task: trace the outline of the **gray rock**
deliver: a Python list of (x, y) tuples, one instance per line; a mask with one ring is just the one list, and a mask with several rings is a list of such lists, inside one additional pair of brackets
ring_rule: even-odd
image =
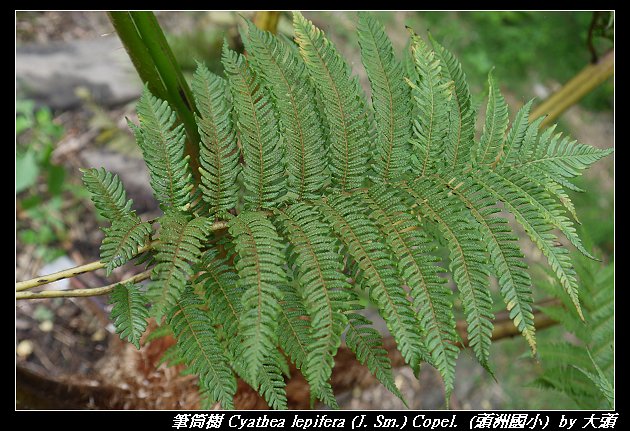
[(124, 104), (139, 97), (142, 86), (130, 60), (119, 39), (114, 34), (102, 38), (69, 42), (59, 42), (43, 45), (32, 45), (18, 46), (16, 50), (16, 89), (18, 98), (28, 98), (54, 109), (65, 110), (76, 108), (81, 105), (81, 100), (76, 94), (76, 89), (81, 86), (89, 88), (96, 103), (108, 107)]

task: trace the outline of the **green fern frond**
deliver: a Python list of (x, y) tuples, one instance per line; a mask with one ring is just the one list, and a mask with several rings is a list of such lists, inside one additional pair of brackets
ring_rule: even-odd
[(229, 231), (233, 238), (238, 259), (235, 264), (239, 278), (237, 285), (245, 291), (242, 298), (243, 311), (240, 318), (239, 331), (242, 335), (244, 351), (248, 358), (248, 375), (256, 387), (258, 374), (263, 364), (263, 360), (272, 353), (278, 340), (277, 331), (277, 321), (280, 311), (280, 302), (282, 298), (282, 291), (278, 286), (287, 283), (286, 273), (283, 267), (285, 259), (282, 243), (272, 223), (261, 212), (243, 212), (229, 222)]
[(110, 316), (115, 328), (121, 339), (126, 339), (140, 350), (140, 339), (146, 329), (148, 322), (149, 312), (146, 306), (148, 301), (137, 285), (131, 284), (118, 284), (111, 293), (110, 304), (113, 304)]
[(319, 214), (306, 204), (297, 203), (284, 210), (276, 209), (276, 219), (281, 226), (280, 231), (290, 241), (288, 265), (293, 268), (302, 292), (306, 309), (310, 317), (312, 330), (312, 344), (307, 360), (307, 366), (303, 373), (311, 386), (312, 392), (320, 398), (326, 393), (334, 362), (334, 358), (341, 341), (341, 334), (347, 325), (347, 320), (343, 312), (349, 310), (349, 292), (351, 287), (342, 271), (343, 266), (336, 252), (340, 247), (328, 228), (319, 218)]
[(447, 49), (442, 46), (429, 35), (432, 47), (441, 64), (441, 72), (444, 82), (454, 82), (454, 87), (449, 109), (449, 118), (444, 156), (448, 166), (455, 166), (469, 163), (472, 149), (474, 145), (475, 119), (475, 110), (472, 105), (470, 92), (465, 75), (459, 62)]
[[(532, 129), (533, 125), (530, 125), (529, 116), (533, 102), (533, 98), (522, 107), (518, 111), (513, 120), (503, 146), (503, 150), (497, 162), (497, 166), (502, 166), (508, 161), (512, 160), (518, 154), (528, 132), (530, 133), (537, 132), (538, 126)], [(539, 122), (543, 120), (540, 118)]]
[(455, 374), (455, 365), (459, 350), (455, 344), (459, 339), (455, 329), (455, 321), (452, 309), (452, 298), (451, 291), (445, 285), (446, 280), (438, 275), (442, 269), (435, 264), (440, 259), (434, 256), (431, 241), (423, 232), (416, 218), (407, 212), (408, 205), (401, 193), (379, 184), (360, 196), (372, 211), (370, 215), (378, 225), (384, 237), (397, 259), (399, 274), (409, 288), (424, 335), (424, 344), (430, 355), (430, 361), (441, 374), (448, 394), (452, 391)]
[(488, 369), (488, 363), (493, 325), (492, 300), (488, 289), (489, 283), (485, 243), (479, 235), (480, 226), (478, 222), (470, 216), (465, 207), (457, 198), (444, 193), (436, 183), (428, 179), (420, 178), (406, 188), (416, 200), (419, 205), (420, 211), (424, 216), (435, 223), (446, 240), (450, 253), (450, 270), (459, 291), (468, 325), (467, 331), (470, 345), (482, 365)]
[(160, 220), (161, 227), (160, 240), (155, 246), (157, 252), (155, 258), (157, 262), (151, 273), (151, 281), (147, 292), (154, 302), (152, 313), (158, 321), (174, 306), (185, 289), (188, 279), (193, 273), (192, 267), (200, 260), (202, 243), (209, 233), (211, 223), (209, 218), (193, 218), (185, 213), (170, 210)]
[(311, 83), (304, 63), (296, 49), (292, 48), (271, 33), (262, 31), (248, 21), (248, 36), (245, 40), (246, 49), (257, 74), (264, 78), (272, 93), (279, 116), (281, 131), (286, 144), (287, 172), (289, 176), (287, 187), (297, 193), (297, 200), (318, 198), (322, 189), (329, 180), (329, 174), (326, 169), (327, 165), (326, 150), (326, 138), (316, 104), (315, 91)]
[(211, 206), (210, 215), (214, 215), (223, 210), (228, 210), (236, 206), (238, 195), (237, 177), (240, 171), (239, 157), (240, 153), (237, 144), (237, 139), (227, 98), (228, 92), (226, 81), (222, 78), (212, 73), (203, 65), (199, 62), (192, 81), (192, 88), (198, 110), (201, 116), (196, 118), (201, 138), (200, 157), (201, 188), (204, 200)]
[(531, 280), (516, 236), (513, 232), (505, 218), (497, 215), (500, 211), (496, 205), (496, 199), (487, 191), (477, 184), (469, 177), (462, 174), (455, 174), (449, 182), (439, 179), (445, 189), (452, 189), (451, 193), (458, 197), (470, 211), (479, 224), (481, 236), (486, 244), (494, 274), (497, 278), (500, 290), (510, 316), (515, 325), (526, 339), (532, 350), (532, 354), (536, 354), (536, 347), (534, 317), (532, 310), (533, 301)]
[(301, 299), (295, 287), (288, 283), (281, 286), (283, 298), (281, 302), (278, 327), (278, 338), (280, 347), (295, 365), (299, 369), (304, 369), (312, 342), (310, 321)]
[(404, 81), (402, 64), (395, 58), (393, 47), (382, 25), (368, 13), (360, 12), (357, 29), (359, 44), (361, 48), (361, 58), (371, 84), (372, 94), (372, 106), (374, 110), (378, 136), (375, 152), (376, 158), (373, 162), (373, 168), (380, 177), (386, 181), (392, 177), (396, 177), (408, 170), (408, 159), (411, 153), (409, 142), (412, 128), (411, 116), (412, 104), (409, 87)]
[(110, 173), (103, 168), (97, 169), (83, 169), (83, 181), (86, 187), (91, 194), (91, 198), (99, 214), (111, 222), (111, 226), (103, 229), (105, 235), (100, 248), (101, 261), (106, 264), (105, 268), (107, 276), (117, 267), (121, 266), (133, 258), (137, 254), (138, 249), (146, 245), (152, 232), (151, 224), (142, 221), (131, 208), (133, 201), (126, 199), (126, 193), (123, 185), (118, 176)]
[(367, 165), (371, 144), (369, 138), (371, 134), (368, 114), (362, 90), (356, 76), (352, 77), (350, 67), (337, 51), (333, 43), (325, 37), (324, 32), (316, 27), (300, 13), (296, 11), (293, 22), (296, 38), (308, 72), (322, 99), (330, 139), (329, 160), (333, 184), (343, 190), (351, 190), (361, 186), (367, 169)]
[(100, 257), (102, 262), (105, 263), (106, 275), (110, 275), (114, 268), (121, 266), (129, 261), (138, 253), (138, 249), (144, 247), (148, 242), (153, 229), (148, 222), (143, 222), (136, 216), (135, 218), (131, 217), (114, 220), (110, 228), (103, 228), (105, 235), (100, 248)]
[(174, 208), (181, 208), (189, 204), (192, 187), (192, 176), (188, 162), (189, 156), (185, 156), (184, 146), (186, 137), (183, 124), (176, 126), (176, 115), (169, 106), (167, 102), (159, 99), (151, 94), (146, 85), (137, 106), (137, 111), (140, 122), (139, 128), (132, 123), (128, 123), (135, 134), (137, 142), (141, 149), (150, 174), (151, 183), (156, 199), (163, 205)]
[[(556, 352), (537, 384), (566, 391), (583, 406), (610, 395), (613, 368), (614, 304), (610, 291), (578, 290), (578, 276), (586, 287), (613, 280), (611, 270), (601, 275), (582, 270), (595, 261), (573, 259), (559, 238), (592, 259), (574, 224), (578, 219), (569, 191), (581, 191), (572, 180), (611, 151), (581, 145), (551, 129), (539, 130), (542, 118), (529, 123), (532, 100), (523, 106), (510, 123), (507, 105), (491, 72), (483, 133), (475, 140), (475, 124), (479, 103), (473, 102), (460, 62), (430, 36), (430, 44), (413, 34), (400, 62), (382, 25), (369, 14), (359, 13), (358, 31), (361, 59), (372, 89), (370, 106), (355, 75), (329, 38), (299, 13), (294, 14), (295, 41), (257, 29), (250, 21), (241, 32), (247, 55), (240, 55), (223, 45), (224, 78), (213, 74), (199, 63), (191, 84), (198, 110), (195, 120), (200, 134), (199, 185), (194, 184), (184, 146), (185, 134), (172, 109), (145, 89), (137, 108), (140, 125), (130, 124), (148, 165), (151, 185), (164, 213), (157, 234), (132, 209), (119, 178), (101, 169), (84, 170), (83, 177), (98, 212), (111, 222), (101, 246), (101, 259), (108, 273), (143, 251), (134, 262), (152, 269), (145, 299), (137, 286), (116, 286), (112, 316), (121, 335), (137, 346), (146, 327), (147, 309), (178, 341), (163, 357), (171, 364), (184, 363), (188, 374), (198, 374), (202, 405), (232, 407), (237, 375), (275, 408), (287, 408), (286, 382), (293, 362), (310, 386), (311, 406), (318, 400), (338, 409), (331, 378), (344, 330), (348, 347), (390, 391), (400, 397), (381, 335), (363, 313), (357, 293), (362, 288), (383, 318), (404, 359), (417, 374), (423, 361), (435, 367), (443, 378), (448, 398), (454, 387), (460, 338), (454, 321), (462, 306), (468, 329), (467, 343), (489, 373), (493, 313), (491, 277), (495, 277), (508, 314), (533, 351), (543, 358)], [(515, 229), (507, 220), (513, 216), (543, 253), (559, 283), (555, 290), (565, 306), (542, 309), (579, 339), (551, 347), (536, 338), (532, 299), (534, 292)], [(446, 278), (452, 278), (458, 293), (454, 296)], [(440, 263), (447, 252), (449, 268)]]
[(377, 227), (366, 216), (365, 208), (358, 199), (341, 195), (337, 195), (319, 203), (320, 210), (360, 268), (359, 276), (368, 288), (371, 300), (378, 306), (379, 312), (384, 319), (390, 332), (393, 336), (403, 357), (417, 374), (423, 357), (423, 346), (419, 328), (419, 323), (410, 302), (407, 298), (395, 266), (391, 260), (389, 248), (379, 240), (380, 233)]
[(509, 118), (508, 107), (491, 70), (488, 76), (489, 94), (486, 108), (485, 123), (475, 156), (474, 165), (483, 165), (496, 164), (502, 154), (505, 135), (508, 126)]
[(580, 290), (580, 298), (583, 305), (585, 324), (570, 305), (572, 301), (552, 277), (548, 283), (540, 283), (540, 287), (562, 300), (562, 305), (542, 308), (544, 313), (561, 323), (573, 336), (570, 341), (540, 343), (539, 351), (543, 372), (533, 383), (539, 386), (558, 391), (567, 395), (583, 409), (612, 408), (614, 391), (612, 385), (614, 378), (614, 262), (605, 266), (574, 253), (577, 272), (584, 288)]
[(228, 409), (233, 408), (233, 398), (236, 392), (236, 380), (231, 370), (227, 359), (220, 348), (216, 334), (209, 317), (201, 308), (203, 301), (189, 288), (181, 296), (171, 311), (168, 323), (176, 337), (178, 349), (191, 371), (199, 376), (199, 385), (202, 391), (208, 395), (212, 402), (220, 402), (222, 407)]
[(370, 371), (388, 390), (406, 403), (402, 394), (395, 384), (392, 372), (391, 363), (386, 351), (383, 347), (381, 334), (370, 326), (371, 322), (365, 317), (356, 313), (348, 313), (348, 327), (345, 340), (348, 347), (356, 356), (360, 363), (366, 366)]
[(276, 409), (287, 409), (287, 399), (285, 389), (285, 383), (278, 365), (274, 362), (262, 364), (263, 370), (259, 375), (260, 387), (259, 391), (268, 403), (271, 408)]
[(255, 209), (270, 208), (282, 201), (286, 192), (286, 185), (284, 147), (279, 131), (278, 123), (271, 99), (266, 88), (248, 63), (244, 56), (232, 51), (224, 41), (222, 60), (230, 85), (245, 165), (242, 172), (245, 189), (245, 197), (246, 209)]
[(82, 180), (86, 188), (91, 193), (91, 199), (95, 206), (99, 215), (111, 222), (118, 220), (135, 217), (135, 212), (131, 209), (133, 202), (131, 199), (127, 200), (124, 187), (118, 175), (113, 174), (102, 168), (81, 169), (82, 174)]
[(612, 382), (606, 377), (602, 370), (597, 364), (591, 355), (590, 351), (587, 351), (592, 364), (596, 371), (596, 374), (574, 365), (579, 371), (591, 380), (595, 386), (599, 389), (599, 391), (605, 398), (608, 404), (608, 407), (612, 409), (614, 405), (614, 390)]
[(422, 176), (435, 171), (438, 167), (436, 165), (443, 157), (446, 147), (449, 119), (449, 108), (454, 90), (454, 82), (441, 80), (442, 67), (434, 51), (430, 50), (424, 41), (413, 34), (411, 47), (414, 61), (419, 80), (416, 85), (409, 79), (408, 83), (411, 87), (414, 100), (417, 107), (417, 114), (414, 119), (412, 143), (415, 154), (411, 161), (415, 173)]
[(503, 203), (525, 230), (531, 239), (543, 253), (567, 293), (570, 297), (578, 313), (582, 316), (578, 295), (577, 277), (566, 248), (557, 246), (556, 235), (552, 232), (553, 226), (545, 216), (540, 214), (536, 205), (541, 205), (532, 195), (536, 195), (539, 199), (544, 200), (548, 204), (550, 200), (542, 190), (534, 187), (523, 174), (517, 171), (498, 169), (497, 171), (487, 170), (481, 170), (474, 176), (476, 181)]

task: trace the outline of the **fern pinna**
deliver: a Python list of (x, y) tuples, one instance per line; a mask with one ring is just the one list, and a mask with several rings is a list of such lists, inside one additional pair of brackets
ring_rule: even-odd
[(197, 374), (205, 402), (231, 407), (236, 375), (256, 389), (273, 408), (286, 408), (285, 377), (291, 360), (311, 385), (311, 400), (338, 407), (330, 382), (336, 352), (343, 341), (383, 384), (399, 397), (381, 335), (361, 312), (358, 290), (365, 290), (370, 303), (383, 318), (406, 363), (418, 374), (423, 361), (433, 366), (442, 374), (447, 395), (453, 391), (460, 340), (455, 323), (454, 303), (461, 303), (467, 325), (467, 342), (482, 365), (491, 372), (490, 350), (496, 306), (491, 299), (491, 278), (495, 278), (511, 319), (535, 354), (536, 345), (531, 282), (517, 236), (504, 211), (511, 213), (545, 257), (576, 312), (581, 314), (577, 275), (560, 235), (589, 257), (574, 228), (575, 210), (565, 191), (577, 189), (570, 180), (611, 151), (582, 145), (550, 129), (539, 131), (540, 121), (529, 122), (530, 102), (524, 105), (509, 126), (507, 105), (491, 73), (483, 132), (475, 138), (475, 112), (462, 68), (454, 56), (434, 40), (425, 41), (412, 33), (407, 58), (399, 61), (381, 23), (368, 14), (358, 14), (358, 33), (361, 56), (371, 87), (371, 105), (365, 97), (357, 78), (331, 41), (299, 12), (294, 14), (295, 42), (260, 30), (249, 22), (243, 34), (247, 55), (223, 48), (224, 77), (216, 76), (199, 63), (192, 86), (197, 106), (196, 119), (200, 134), (200, 182), (196, 184), (183, 148), (185, 136), (171, 107), (145, 90), (138, 104), (139, 125), (131, 125), (149, 168), (151, 185), (164, 213), (154, 224), (142, 220), (132, 211), (119, 178), (99, 168), (84, 171), (84, 180), (98, 211), (113, 224), (106, 230), (101, 254), (109, 272), (141, 252), (152, 267), (149, 287), (124, 285), (114, 290), (112, 318), (119, 333), (138, 347), (150, 314), (178, 340), (167, 356)]

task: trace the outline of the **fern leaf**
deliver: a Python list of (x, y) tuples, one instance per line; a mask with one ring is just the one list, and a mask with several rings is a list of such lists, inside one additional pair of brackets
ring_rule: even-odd
[(278, 286), (288, 283), (283, 266), (285, 262), (282, 243), (273, 225), (261, 212), (243, 212), (229, 222), (229, 231), (234, 239), (236, 252), (239, 258), (235, 263), (238, 275), (238, 286), (244, 290), (242, 300), (243, 310), (239, 324), (239, 331), (242, 335), (244, 351), (248, 358), (248, 374), (255, 387), (258, 382), (258, 374), (263, 365), (263, 361), (274, 350), (278, 340), (277, 333), (277, 321), (280, 311), (281, 290)]
[(441, 64), (441, 71), (443, 79), (447, 82), (453, 81), (454, 85), (453, 97), (450, 103), (448, 127), (446, 136), (447, 142), (444, 154), (448, 166), (455, 166), (468, 163), (474, 142), (475, 122), (475, 111), (472, 106), (470, 93), (466, 78), (460, 63), (447, 49), (442, 46), (429, 35), (432, 46)]
[(185, 289), (187, 281), (193, 273), (192, 266), (198, 262), (201, 256), (202, 243), (208, 235), (211, 222), (206, 218), (192, 218), (183, 212), (169, 211), (160, 219), (161, 229), (160, 239), (155, 248), (157, 252), (155, 258), (157, 263), (152, 272), (148, 292), (149, 296), (154, 300), (152, 311), (158, 321), (174, 306)]
[(264, 372), (259, 373), (259, 380), (261, 385), (259, 391), (268, 403), (271, 408), (276, 409), (287, 409), (287, 401), (285, 389), (285, 382), (280, 371), (277, 364), (272, 362), (270, 363), (263, 364)]
[(113, 306), (110, 316), (115, 328), (121, 339), (126, 339), (138, 349), (140, 349), (140, 339), (146, 329), (148, 322), (149, 312), (146, 306), (148, 301), (142, 293), (137, 285), (131, 284), (118, 284), (112, 292), (110, 302)]
[(427, 217), (435, 222), (447, 242), (450, 253), (450, 268), (454, 280), (460, 292), (468, 328), (469, 343), (481, 364), (487, 368), (493, 325), (492, 301), (488, 287), (489, 283), (485, 252), (486, 248), (479, 235), (479, 224), (471, 217), (466, 217), (467, 212), (465, 206), (455, 198), (443, 193), (435, 183), (427, 179), (418, 179), (407, 189), (416, 199), (420, 207), (420, 211)]
[(212, 73), (203, 65), (199, 62), (192, 81), (192, 89), (200, 116), (196, 118), (201, 139), (200, 156), (201, 188), (204, 200), (211, 206), (210, 214), (215, 215), (223, 210), (228, 210), (236, 206), (238, 195), (238, 185), (236, 181), (240, 170), (239, 158), (240, 152), (237, 146), (237, 139), (227, 98), (227, 85), (224, 79)]
[(551, 139), (541, 136), (536, 152), (527, 158), (523, 157), (518, 163), (511, 164), (511, 167), (529, 169), (534, 167), (566, 179), (570, 179), (580, 175), (582, 170), (587, 169), (592, 164), (613, 152), (613, 148), (601, 149), (587, 145), (579, 144), (567, 137), (560, 139), (560, 133)]
[(168, 323), (177, 339), (177, 345), (179, 350), (190, 370), (199, 376), (199, 384), (202, 391), (206, 393), (212, 402), (220, 402), (223, 408), (229, 409), (233, 407), (233, 398), (236, 392), (236, 380), (222, 351), (218, 346), (218, 340), (210, 319), (201, 308), (203, 301), (195, 295), (192, 289), (188, 289), (177, 302), (172, 311), (172, 315), (168, 318)]
[(308, 72), (318, 91), (321, 96), (331, 139), (329, 154), (329, 161), (333, 184), (343, 190), (351, 190), (361, 186), (367, 169), (368, 154), (370, 147), (370, 123), (363, 94), (356, 76), (352, 77), (350, 68), (321, 30), (317, 28), (299, 12), (294, 12), (294, 28), (297, 41)]
[[(243, 289), (238, 287), (237, 276), (234, 268), (228, 264), (230, 257), (220, 258), (215, 249), (210, 249), (204, 255), (201, 265), (203, 272), (195, 281), (202, 286), (205, 293), (205, 302), (214, 325), (220, 325), (225, 351), (236, 373), (253, 387), (257, 387), (249, 378), (247, 370), (247, 358), (243, 345), (243, 341), (239, 331), (239, 318), (242, 312), (241, 298)], [(274, 387), (269, 383), (278, 382), (282, 379), (282, 372), (279, 367), (284, 361), (275, 349), (272, 356), (264, 362), (272, 365), (263, 365), (259, 373), (260, 388), (267, 388), (260, 391), (270, 406), (274, 408), (286, 408), (286, 398), (282, 401), (284, 396), (279, 391), (285, 387)]]
[(147, 222), (142, 222), (138, 216), (118, 219), (112, 222), (112, 226), (108, 228), (104, 228), (105, 235), (100, 248), (100, 257), (102, 262), (105, 263), (106, 275), (110, 275), (114, 268), (118, 267), (129, 261), (138, 253), (138, 249), (143, 247), (147, 244), (152, 232), (152, 226)]
[(571, 299), (579, 314), (583, 318), (578, 296), (578, 288), (576, 274), (566, 248), (556, 246), (556, 236), (551, 232), (552, 226), (535, 208), (526, 190), (531, 191), (531, 185), (524, 176), (516, 171), (511, 171), (511, 180), (490, 170), (480, 171), (474, 176), (476, 181), (494, 195), (497, 199), (501, 200), (507, 209), (514, 215), (516, 219), (523, 227), (532, 240), (544, 254), (563, 287)]
[(334, 358), (341, 341), (341, 334), (346, 326), (347, 320), (343, 312), (349, 310), (349, 292), (351, 287), (342, 271), (343, 266), (335, 251), (339, 249), (339, 245), (332, 235), (329, 228), (319, 219), (319, 215), (314, 209), (303, 203), (298, 203), (284, 210), (276, 209), (276, 219), (280, 225), (280, 230), (290, 243), (289, 254), (289, 266), (294, 268), (296, 280), (300, 285), (306, 309), (311, 320), (312, 334), (312, 344), (307, 359), (307, 367), (303, 372), (314, 394), (321, 399), (328, 390), (328, 384), (334, 364)]
[(392, 372), (391, 363), (386, 351), (383, 347), (381, 335), (376, 330), (369, 326), (371, 323), (368, 319), (361, 315), (356, 313), (348, 313), (348, 329), (346, 335), (346, 343), (348, 347), (356, 356), (360, 363), (366, 366), (370, 371), (388, 390), (406, 403), (403, 396), (395, 384)]
[(192, 176), (188, 162), (189, 156), (185, 156), (184, 146), (186, 137), (183, 124), (176, 126), (176, 115), (169, 106), (167, 102), (154, 97), (145, 85), (141, 98), (137, 105), (137, 111), (140, 122), (139, 128), (132, 123), (128, 123), (134, 132), (137, 142), (141, 149), (150, 174), (151, 184), (156, 199), (163, 205), (174, 208), (180, 208), (186, 206), (189, 202), (192, 185)]
[(479, 165), (484, 165), (496, 163), (502, 155), (505, 133), (508, 127), (509, 117), (507, 104), (497, 84), (491, 71), (488, 76), (489, 93), (485, 117), (486, 115), (485, 123), (477, 150), (474, 164)]
[(131, 209), (133, 202), (131, 199), (127, 200), (124, 187), (118, 175), (113, 174), (107, 171), (103, 168), (92, 168), (90, 169), (81, 169), (83, 183), (91, 195), (91, 198), (99, 215), (111, 222), (122, 219), (133, 218), (136, 213)]
[(437, 274), (442, 269), (434, 264), (439, 260), (431, 254), (431, 241), (424, 235), (418, 222), (408, 211), (404, 198), (393, 190), (380, 184), (369, 189), (368, 193), (361, 196), (372, 211), (370, 215), (378, 225), (385, 239), (398, 260), (398, 269), (401, 277), (410, 289), (424, 335), (424, 343), (430, 355), (431, 362), (438, 370), (444, 379), (447, 395), (452, 391), (455, 374), (455, 365), (459, 350), (455, 344), (459, 339), (455, 329), (455, 321), (452, 309), (451, 291), (445, 285), (446, 280)]
[(436, 56), (434, 51), (430, 50), (424, 41), (413, 34), (412, 39), (412, 49), (415, 66), (420, 80), (416, 85), (411, 81), (407, 81), (411, 87), (414, 100), (417, 107), (417, 116), (414, 120), (412, 143), (416, 152), (412, 160), (414, 172), (422, 176), (436, 169), (435, 164), (442, 159), (445, 149), (445, 139), (448, 131), (447, 127), (449, 122), (449, 107), (454, 89), (453, 81), (444, 82), (441, 78), (441, 68), (440, 61)]
[(511, 125), (503, 147), (503, 152), (497, 163), (497, 166), (502, 166), (508, 161), (513, 159), (513, 155), (518, 154), (519, 150), (525, 139), (526, 135), (530, 129), (534, 132), (537, 131), (537, 127), (532, 130), (529, 121), (529, 116), (533, 100), (533, 98), (523, 106), (517, 113)]
[(458, 197), (470, 211), (479, 224), (481, 236), (486, 243), (492, 265), (499, 284), (500, 292), (509, 311), (509, 315), (532, 349), (532, 354), (536, 354), (536, 347), (534, 317), (532, 310), (533, 302), (531, 280), (518, 243), (518, 239), (512, 232), (507, 220), (503, 217), (495, 215), (501, 210), (495, 205), (496, 201), (490, 193), (477, 184), (471, 179), (462, 175), (457, 175), (449, 182), (441, 180), (443, 187), (450, 188), (450, 184), (457, 184), (452, 193)]
[(284, 161), (284, 148), (279, 131), (278, 123), (271, 100), (266, 88), (262, 84), (260, 79), (252, 69), (245, 57), (229, 49), (224, 41), (222, 60), (230, 85), (245, 165), (243, 169), (243, 180), (245, 187), (245, 197), (246, 209), (259, 209), (272, 207), (283, 200), (286, 190), (286, 181)]
[(290, 282), (281, 286), (283, 298), (281, 302), (278, 327), (278, 338), (280, 346), (285, 353), (298, 368), (302, 370), (306, 362), (312, 342), (310, 322), (299, 295), (295, 288)]
[(201, 273), (195, 280), (196, 285), (201, 286), (204, 293), (206, 305), (215, 325), (221, 325), (222, 330), (226, 338), (231, 339), (237, 339), (239, 317), (242, 310), (242, 306), (240, 301), (242, 294), (242, 289), (237, 288), (237, 275), (235, 269), (229, 263), (229, 257), (223, 258), (219, 257), (218, 252), (214, 247), (205, 252), (200, 264)]
[(384, 319), (390, 332), (393, 336), (403, 357), (415, 372), (419, 373), (419, 366), (422, 359), (422, 341), (419, 330), (419, 324), (410, 302), (407, 297), (390, 256), (390, 252), (386, 245), (379, 241), (380, 233), (378, 229), (365, 215), (364, 208), (357, 199), (344, 196), (335, 196), (327, 201), (322, 201), (319, 206), (321, 212), (348, 249), (349, 253), (359, 266), (362, 279), (369, 288), (370, 297), (379, 308), (379, 312)]
[(372, 94), (372, 105), (374, 109), (378, 136), (375, 152), (376, 159), (373, 166), (378, 175), (384, 180), (401, 175), (408, 169), (408, 159), (411, 153), (411, 149), (408, 142), (411, 135), (411, 115), (412, 105), (410, 95), (410, 88), (404, 82), (402, 65), (395, 57), (392, 44), (383, 27), (376, 19), (367, 13), (360, 12), (357, 29), (359, 42), (361, 49), (361, 58), (371, 84)]
[(246, 48), (255, 70), (270, 87), (278, 111), (282, 135), (286, 143), (288, 183), (287, 187), (297, 193), (297, 200), (317, 198), (324, 184), (330, 179), (326, 167), (326, 138), (316, 104), (315, 93), (304, 64), (297, 51), (268, 32), (261, 31), (248, 21), (249, 32), (246, 41)]

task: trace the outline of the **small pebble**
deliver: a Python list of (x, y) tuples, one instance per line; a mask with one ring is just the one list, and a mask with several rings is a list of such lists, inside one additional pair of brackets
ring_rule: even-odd
[(44, 332), (48, 332), (52, 331), (53, 327), (54, 326), (52, 321), (50, 320), (45, 320), (39, 324), (39, 329)]
[(104, 340), (106, 336), (107, 335), (105, 330), (101, 328), (94, 332), (91, 337), (92, 341), (96, 341), (96, 342)]
[(31, 355), (33, 351), (34, 347), (33, 342), (29, 340), (22, 340), (18, 345), (16, 349), (16, 352), (19, 357), (25, 358)]

